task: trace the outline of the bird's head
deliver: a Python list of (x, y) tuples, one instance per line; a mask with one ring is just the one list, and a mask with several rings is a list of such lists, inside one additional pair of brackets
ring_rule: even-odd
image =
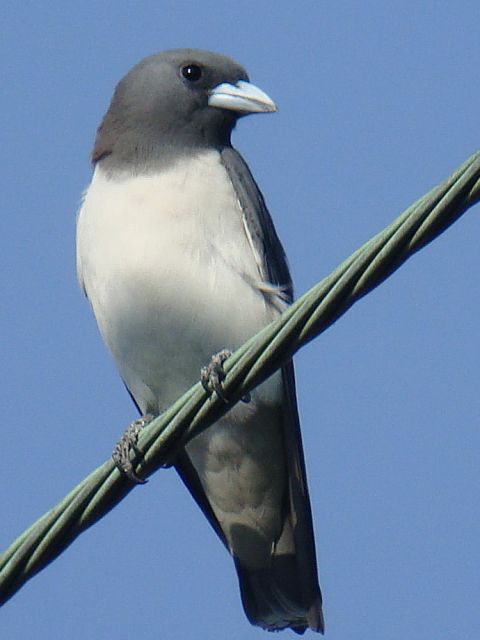
[(150, 157), (167, 158), (172, 155), (193, 150), (229, 145), (231, 132), (238, 118), (251, 113), (272, 112), (277, 109), (270, 97), (250, 82), (245, 69), (231, 59), (219, 54), (195, 49), (178, 49), (168, 51), (145, 58), (130, 70), (117, 86), (108, 110), (99, 128), (92, 157), (95, 163), (111, 155), (116, 163), (135, 161), (140, 163)]

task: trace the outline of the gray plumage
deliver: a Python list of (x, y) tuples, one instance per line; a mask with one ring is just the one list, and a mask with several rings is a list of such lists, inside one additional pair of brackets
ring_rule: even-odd
[[(231, 147), (230, 136), (238, 118), (248, 113), (275, 110), (270, 98), (248, 82), (246, 71), (231, 59), (209, 52), (188, 49), (169, 51), (147, 58), (134, 67), (119, 84), (98, 132), (93, 153), (95, 173), (80, 210), (77, 237), (78, 277), (91, 303), (103, 337), (138, 408), (143, 413), (159, 414), (198, 380), (199, 368), (224, 347), (235, 349), (274, 318), (292, 299), (292, 287), (285, 255), (260, 192), (243, 158)], [(270, 630), (290, 628), (301, 634), (306, 629), (323, 632), (321, 597), (318, 583), (313, 532), (296, 401), (293, 368), (291, 361), (253, 392), (250, 404), (240, 403), (213, 426), (191, 441), (176, 462), (176, 469), (224, 544), (233, 556), (238, 573), (243, 604), (250, 622)]]

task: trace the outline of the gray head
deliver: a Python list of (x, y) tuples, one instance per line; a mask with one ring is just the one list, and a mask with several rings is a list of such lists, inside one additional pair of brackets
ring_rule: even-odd
[(153, 164), (169, 162), (184, 154), (207, 148), (220, 148), (230, 145), (230, 136), (238, 118), (249, 113), (275, 111), (275, 105), (269, 97), (249, 82), (245, 69), (227, 57), (207, 51), (191, 49), (177, 49), (163, 52), (143, 59), (118, 83), (108, 110), (98, 130), (92, 157), (94, 163), (101, 162), (107, 168), (147, 168)]

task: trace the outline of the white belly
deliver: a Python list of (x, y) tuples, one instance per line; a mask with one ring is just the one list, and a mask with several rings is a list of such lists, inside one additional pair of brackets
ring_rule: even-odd
[[(159, 175), (128, 176), (108, 179), (98, 167), (79, 213), (77, 244), (79, 277), (91, 302), (102, 335), (115, 359), (123, 379), (143, 411), (156, 404), (161, 411), (199, 378), (199, 368), (208, 362), (212, 354), (224, 348), (235, 349), (272, 319), (277, 312), (267, 304), (263, 295), (251, 284), (260, 280), (259, 271), (243, 225), (242, 215), (235, 193), (217, 152), (211, 151)], [(208, 188), (207, 184), (215, 184), (215, 198)]]
[[(201, 366), (208, 364), (212, 355), (224, 348), (235, 349), (269, 322), (278, 312), (254, 285), (260, 277), (254, 254), (245, 231), (242, 215), (235, 193), (217, 152), (209, 152), (163, 174), (109, 179), (97, 168), (79, 214), (77, 239), (78, 273), (93, 308), (101, 333), (113, 356), (126, 384), (143, 413), (162, 411), (198, 380)], [(281, 506), (285, 484), (284, 449), (281, 427), (281, 402), (283, 391), (279, 373), (254, 392), (251, 404), (239, 404), (222, 420), (189, 443), (187, 450), (232, 549), (249, 566), (260, 566), (269, 556), (272, 543), (280, 536), (282, 517)], [(243, 531), (245, 526), (252, 528), (259, 536), (256, 544), (237, 541), (236, 531)], [(207, 184), (215, 184), (215, 197), (208, 189)]]

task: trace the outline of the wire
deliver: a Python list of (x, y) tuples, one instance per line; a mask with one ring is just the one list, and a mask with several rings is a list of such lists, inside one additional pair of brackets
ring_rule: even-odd
[[(403, 264), (407, 259), (439, 235), (480, 199), (480, 152), (476, 152), (446, 180), (412, 205), (392, 223), (360, 248), (333, 272), (295, 302), (278, 318), (234, 353), (224, 364), (226, 378), (223, 383), (224, 394), (232, 401), (228, 406), (214, 394), (210, 398), (200, 383), (191, 388), (166, 412), (154, 420), (141, 432), (138, 447), (142, 456), (135, 472), (146, 478), (160, 467), (172, 464), (176, 451), (192, 437), (210, 425), (230, 409), (233, 404), (266, 379), (298, 350), (329, 327), (357, 301), (371, 291)], [(19, 536), (0, 557), (0, 603), (7, 601), (28, 580), (66, 549), (83, 531), (103, 517), (136, 486), (123, 476), (109, 460), (92, 472), (59, 503)]]

